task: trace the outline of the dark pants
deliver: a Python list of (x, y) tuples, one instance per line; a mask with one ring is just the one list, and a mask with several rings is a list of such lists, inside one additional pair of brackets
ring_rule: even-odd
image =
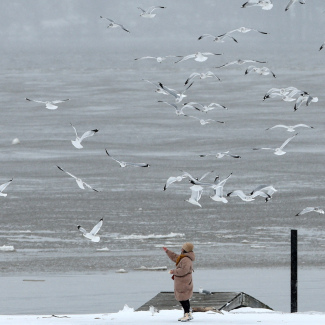
[(190, 304), (189, 300), (184, 300), (186, 301), (179, 301), (182, 306), (184, 310), (184, 313), (189, 313), (190, 311)]

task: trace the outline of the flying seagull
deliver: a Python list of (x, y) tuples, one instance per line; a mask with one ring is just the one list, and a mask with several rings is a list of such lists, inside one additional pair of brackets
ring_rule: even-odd
[(206, 120), (198, 118), (194, 116), (186, 115), (184, 115), (184, 116), (196, 119), (197, 120), (199, 120), (200, 124), (203, 125), (209, 124), (209, 123), (213, 122), (222, 123), (226, 123), (222, 121), (219, 121), (211, 119), (206, 119)]
[(197, 202), (200, 200), (202, 193), (203, 189), (204, 188), (199, 185), (194, 185), (190, 187), (191, 191), (191, 196), (188, 200), (184, 200), (194, 205), (196, 205), (200, 207), (203, 207)]
[[(207, 112), (216, 108), (217, 107), (225, 109), (227, 109), (227, 107), (223, 105), (221, 105), (217, 103), (211, 103), (208, 105), (204, 105), (200, 103), (196, 102), (190, 102), (183, 105), (191, 106), (196, 109), (202, 112), (208, 113)], [(195, 105), (197, 105), (203, 108), (200, 108), (196, 107)]]
[(175, 182), (179, 182), (183, 180), (185, 178), (189, 176), (186, 175), (183, 175), (175, 177), (172, 176), (168, 178), (164, 187), (164, 191), (166, 190), (168, 186), (169, 186), (173, 183)]
[(74, 146), (75, 147), (79, 149), (83, 148), (83, 145), (82, 147), (81, 142), (86, 138), (94, 135), (100, 130), (96, 129), (92, 130), (86, 132), (79, 138), (76, 128), (70, 123), (70, 124), (73, 128), (75, 132), (76, 136), (76, 140), (71, 140), (71, 141)]
[(111, 22), (110, 23), (107, 27), (108, 28), (115, 28), (119, 27), (126, 31), (127, 32), (131, 33), (130, 32), (130, 31), (125, 28), (122, 24), (119, 24), (112, 20), (108, 18), (105, 18), (101, 16), (99, 17), (107, 20)]
[(210, 37), (213, 38), (213, 41), (222, 43), (225, 42), (226, 37), (230, 38), (237, 43), (238, 43), (236, 39), (231, 36), (227, 35), (229, 34), (227, 33), (224, 34), (219, 36), (215, 36), (210, 34), (204, 34), (198, 38), (198, 40), (202, 40), (201, 39)]
[(100, 241), (100, 237), (97, 235), (96, 235), (100, 229), (103, 223), (103, 218), (100, 219), (100, 220), (89, 233), (83, 228), (79, 225), (77, 227), (83, 234), (83, 236), (90, 240), (94, 242), (98, 242)]
[(6, 188), (13, 180), (12, 178), (11, 180), (10, 180), (7, 182), (1, 185), (0, 186), (0, 196), (6, 197), (7, 195), (6, 193), (2, 193)]
[(133, 163), (121, 161), (119, 161), (113, 157), (108, 153), (107, 149), (105, 149), (106, 152), (109, 157), (120, 164), (120, 168), (121, 167), (123, 168), (128, 166), (137, 167), (150, 167), (150, 165), (145, 163)]
[(228, 34), (235, 32), (246, 33), (252, 31), (253, 31), (263, 34), (268, 34), (267, 32), (263, 32), (255, 29), (243, 27), (239, 27), (241, 28), (235, 29), (233, 30), (223, 34), (220, 36)]
[(165, 58), (174, 57), (181, 57), (179, 56), (170, 55), (163, 57), (157, 56), (159, 57), (147, 56), (143, 57), (134, 59), (135, 60), (150, 59), (154, 59), (159, 63), (160, 63), (165, 60), (167, 59)]
[(286, 128), (288, 132), (294, 132), (295, 130), (295, 128), (300, 127), (314, 128), (314, 127), (306, 125), (307, 124), (298, 124), (293, 126), (281, 125), (276, 125), (272, 127), (265, 129), (268, 130), (276, 128)]
[(245, 74), (245, 75), (251, 72), (252, 71), (253, 71), (261, 75), (267, 75), (271, 73), (272, 74), (274, 78), (276, 78), (275, 74), (268, 68), (266, 67), (258, 68), (254, 66), (250, 66), (246, 69)]
[(321, 214), (324, 214), (324, 210), (318, 207), (307, 207), (300, 212), (295, 215), (298, 216), (299, 216), (303, 214), (308, 213), (313, 211)]
[(205, 73), (197, 73), (195, 72), (191, 74), (187, 80), (186, 79), (185, 85), (187, 85), (189, 81), (190, 81), (196, 77), (199, 76), (200, 79), (206, 79), (204, 78), (214, 77), (220, 81), (222, 80), (213, 73), (214, 72), (209, 71)]
[(253, 150), (261, 150), (259, 149), (273, 150), (275, 155), (284, 155), (286, 152), (282, 150), (298, 133), (295, 134), (295, 135), (289, 138), (278, 148), (253, 148)]
[[(303, 91), (300, 90), (295, 87), (289, 86), (291, 87), (283, 88), (271, 88), (264, 96), (263, 101), (268, 98), (273, 98), (277, 96), (283, 96), (283, 98), (281, 98), (285, 101), (293, 101), (292, 97), (298, 94), (308, 94), (307, 92)], [(276, 96), (272, 96), (273, 93)]]
[(318, 97), (313, 97), (309, 95), (300, 95), (297, 99), (294, 107), (294, 111), (295, 111), (300, 107), (302, 103), (306, 102), (306, 106), (309, 106), (311, 102), (318, 102)]
[(272, 185), (259, 185), (249, 194), (253, 195), (255, 192), (260, 191), (265, 191), (265, 193), (269, 196), (265, 198), (266, 203), (267, 202), (271, 199), (273, 194), (277, 191)]
[(185, 108), (185, 106), (188, 107), (190, 107), (190, 105), (183, 105), (183, 107), (182, 108), (178, 108), (178, 106), (176, 104), (164, 101), (159, 101), (157, 102), (161, 102), (171, 106), (175, 108), (175, 111), (176, 115), (180, 116), (181, 115), (185, 115), (183, 111), (183, 108)]
[(256, 191), (251, 195), (245, 195), (243, 191), (241, 190), (236, 190), (227, 194), (227, 197), (237, 196), (243, 200), (243, 201), (248, 202), (255, 200), (255, 197), (260, 196), (265, 197), (263, 198), (267, 198), (271, 197), (267, 194), (261, 191)]
[(28, 101), (32, 101), (38, 103), (46, 104), (46, 108), (52, 110), (54, 110), (58, 108), (59, 107), (54, 104), (56, 104), (64, 102), (69, 100), (71, 99), (60, 100), (48, 101), (32, 100), (34, 99), (24, 98)]
[[(155, 92), (166, 95), (169, 95), (169, 93), (162, 88), (161, 87), (158, 83), (152, 82), (150, 80), (142, 79), (144, 81), (148, 82), (152, 84), (156, 87), (156, 91)], [(176, 90), (169, 88), (170, 91), (172, 91), (176, 92)], [(166, 85), (165, 88), (167, 88)]]
[(184, 98), (188, 96), (184, 93), (193, 85), (193, 81), (185, 90), (179, 93), (176, 91), (174, 91), (174, 90), (164, 86), (162, 83), (159, 83), (159, 86), (165, 91), (174, 97), (176, 103), (180, 103), (183, 99)]
[(218, 183), (213, 187), (214, 193), (214, 195), (209, 197), (213, 200), (219, 202), (227, 203), (229, 201), (224, 197), (223, 196), (223, 188), (227, 180), (231, 177), (232, 173), (227, 177), (227, 178), (221, 181), (219, 180), (219, 176), (216, 177), (214, 183)]
[(203, 155), (199, 155), (199, 157), (214, 156), (215, 156), (215, 158), (219, 159), (225, 157), (223, 156), (228, 156), (234, 158), (242, 158), (238, 155), (235, 155), (229, 154), (229, 151), (225, 152), (220, 152), (216, 154), (209, 154)]
[(240, 65), (242, 65), (249, 62), (266, 63), (266, 61), (249, 60), (245, 60), (237, 59), (239, 60), (229, 62), (221, 66), (217, 67), (214, 68), (220, 68), (235, 64)]
[(147, 18), (152, 18), (156, 16), (157, 15), (152, 13), (155, 9), (159, 9), (159, 8), (163, 9), (167, 7), (155, 6), (153, 6), (151, 7), (146, 10), (145, 10), (140, 7), (136, 7), (142, 11), (142, 14), (141, 12), (140, 17)]
[(299, 2), (301, 4), (305, 4), (305, 0), (290, 0), (287, 6), (286, 5), (285, 11), (287, 11), (294, 3)]
[(246, 8), (254, 6), (261, 6), (263, 10), (271, 10), (273, 6), (273, 4), (271, 0), (250, 0), (248, 1), (242, 5), (242, 8)]
[(79, 188), (84, 189), (85, 189), (84, 185), (85, 186), (92, 190), (96, 192), (100, 192), (94, 188), (93, 188), (89, 185), (83, 181), (79, 178), (78, 178), (70, 173), (61, 168), (62, 167), (57, 166), (60, 170), (64, 172), (70, 176), (75, 179), (76, 182), (79, 187)]
[(176, 63), (184, 61), (189, 59), (194, 58), (195, 61), (202, 62), (206, 61), (209, 58), (206, 56), (213, 55), (223, 55), (221, 54), (217, 54), (209, 52), (198, 52), (198, 53), (185, 56), (181, 59), (175, 62)]

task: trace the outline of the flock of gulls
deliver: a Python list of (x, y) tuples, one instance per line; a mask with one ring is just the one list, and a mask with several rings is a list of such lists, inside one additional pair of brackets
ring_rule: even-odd
[[(214, 171), (206, 172), (202, 177), (195, 177), (182, 169), (180, 176), (172, 176), (167, 179), (163, 189), (165, 191), (173, 184), (186, 180), (190, 182), (190, 198), (183, 200), (197, 207), (203, 207), (199, 202), (205, 188), (212, 189), (210, 199), (216, 202), (227, 203), (230, 198), (237, 197), (246, 203), (261, 197), (267, 202), (272, 199), (273, 194), (278, 191), (270, 184), (257, 185), (250, 193), (246, 194), (240, 189), (233, 190), (224, 195), (224, 186), (231, 177), (232, 173), (222, 180), (216, 175), (210, 182), (204, 179)], [(157, 101), (173, 107), (177, 116), (186, 117), (198, 121), (202, 125), (213, 123), (219, 123), (224, 124), (225, 122), (208, 118), (204, 119), (196, 116), (187, 114), (188, 110), (207, 114), (214, 109), (228, 109), (225, 105), (213, 102), (208, 104), (193, 102), (182, 103), (195, 80), (210, 78), (221, 81), (219, 77), (212, 71), (204, 72), (193, 72), (184, 83), (184, 89), (180, 91), (171, 88), (159, 81), (155, 82), (145, 79), (141, 79), (154, 86), (156, 93), (170, 97), (173, 101)], [(294, 102), (294, 111), (298, 110), (303, 104), (307, 106), (318, 101), (317, 97), (311, 95), (306, 91), (291, 86), (284, 88), (271, 88), (264, 96), (263, 101), (270, 99), (280, 99), (286, 102)], [(198, 62), (205, 62), (211, 56), (218, 56), (223, 54), (208, 52), (199, 52), (183, 56), (168, 55), (163, 57), (147, 56), (134, 59), (136, 60), (155, 59), (159, 64), (170, 58), (178, 58), (174, 63), (178, 64), (186, 60), (192, 59)], [(202, 34), (197, 40), (210, 39), (214, 42), (222, 43), (228, 41), (236, 42), (235, 33), (244, 33), (252, 32), (267, 36), (267, 32), (245, 27), (241, 27), (216, 36), (209, 34)], [(75, 140), (70, 140), (75, 149), (83, 149), (82, 143), (85, 139), (95, 136), (99, 130), (95, 129), (84, 132), (80, 138), (75, 127), (70, 122), (75, 134)], [(94, 242), (99, 242), (101, 238), (97, 235), (103, 223), (101, 218), (89, 233), (79, 225), (77, 227), (84, 237)], [(241, 8), (247, 8), (259, 5), (263, 10), (272, 10), (273, 4), (271, 0), (250, 0), (243, 4)], [(67, 171), (58, 165), (58, 169), (76, 181), (78, 187), (83, 190), (88, 189), (96, 192), (100, 192), (80, 178)], [(271, 150), (277, 156), (286, 154), (284, 147), (299, 134), (297, 133), (287, 139), (277, 148), (264, 147), (251, 149), (255, 150)], [(122, 161), (114, 157), (105, 149), (107, 156), (122, 167), (136, 167), (147, 168), (151, 166), (147, 163), (138, 163)], [(47, 109), (54, 110), (58, 108), (57, 104), (66, 102), (71, 99), (46, 101), (24, 98), (30, 102), (44, 104)], [(147, 9), (138, 8), (141, 12), (140, 17), (150, 19), (154, 18), (160, 9), (167, 9), (161, 6), (154, 6)], [(245, 75), (253, 72), (265, 76), (269, 74), (276, 78), (275, 74), (267, 67), (258, 67), (251, 65), (245, 71)], [(219, 69), (236, 64), (241, 66), (247, 63), (262, 64), (267, 62), (248, 59), (244, 60), (238, 59), (213, 68)], [(201, 154), (201, 158), (213, 156), (217, 159), (228, 158), (241, 159), (239, 155), (227, 151), (211, 154)], [(297, 127), (314, 128), (305, 124), (298, 124), (291, 126), (279, 124), (265, 130), (272, 130), (278, 128), (286, 128), (288, 132), (294, 132)], [(311, 212), (324, 214), (324, 210), (319, 207), (307, 207), (295, 215), (299, 216)], [(107, 28), (120, 28), (124, 31), (130, 33), (127, 28), (111, 19), (99, 16), (109, 22)], [(8, 196), (3, 192), (13, 181), (12, 179), (0, 186), (0, 196)], [(305, 1), (291, 0), (285, 9), (287, 12), (296, 2), (304, 5)], [(325, 42), (320, 49), (324, 48)]]

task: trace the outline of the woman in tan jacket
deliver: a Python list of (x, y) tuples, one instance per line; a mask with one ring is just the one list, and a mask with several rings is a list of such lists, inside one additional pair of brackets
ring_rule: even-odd
[(182, 247), (181, 254), (177, 254), (169, 250), (165, 247), (162, 247), (166, 253), (171, 260), (176, 263), (176, 268), (168, 272), (173, 275), (172, 279), (174, 280), (174, 292), (176, 300), (180, 302), (184, 310), (184, 316), (178, 320), (184, 322), (193, 319), (192, 314), (190, 311), (190, 304), (189, 300), (192, 296), (193, 292), (193, 279), (192, 281), (193, 263), (192, 263), (195, 259), (195, 255), (193, 251), (194, 247), (192, 243), (186, 242)]

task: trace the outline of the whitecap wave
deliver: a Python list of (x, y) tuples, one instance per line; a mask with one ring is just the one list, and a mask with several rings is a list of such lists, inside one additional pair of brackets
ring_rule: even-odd
[(10, 246), (2, 245), (4, 246), (0, 246), (0, 251), (8, 252), (12, 251), (16, 251), (15, 250), (14, 246)]
[(119, 239), (123, 240), (130, 239), (138, 240), (151, 239), (161, 239), (168, 238), (181, 237), (185, 237), (185, 234), (181, 233), (175, 233), (171, 232), (170, 234), (164, 235), (148, 234), (150, 235), (138, 235), (134, 234), (127, 236), (122, 236), (117, 239)]
[(98, 251), (109, 251), (111, 250), (107, 247), (102, 248), (96, 249)]

